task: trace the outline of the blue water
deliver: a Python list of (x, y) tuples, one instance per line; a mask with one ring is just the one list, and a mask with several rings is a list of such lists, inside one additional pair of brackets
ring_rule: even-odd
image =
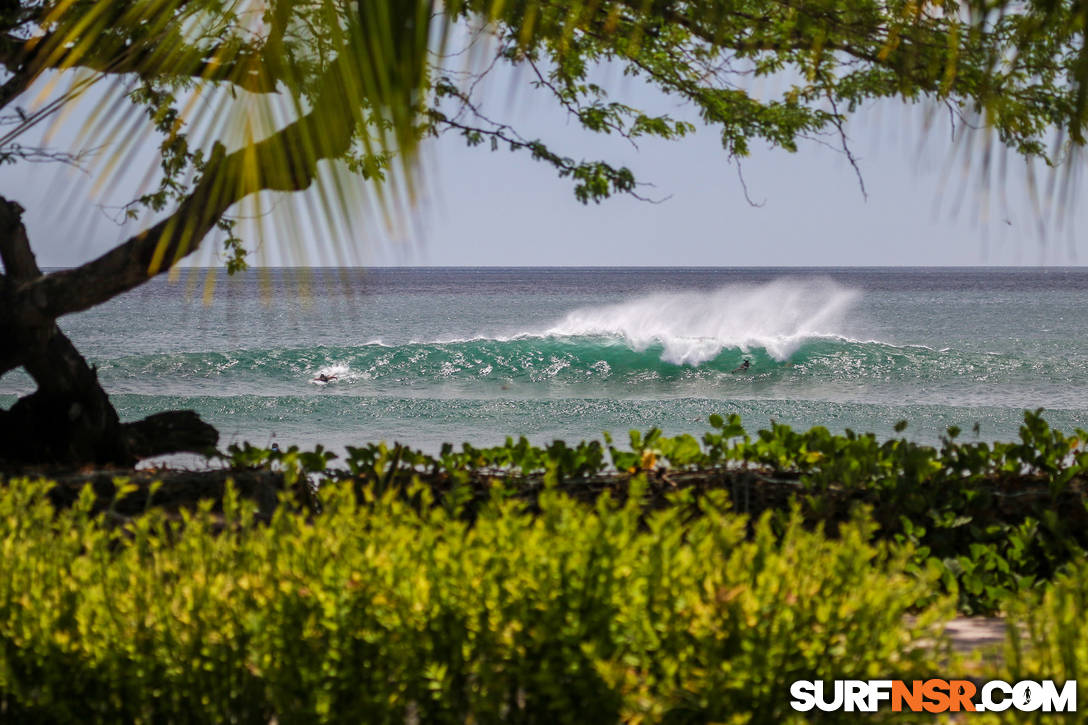
[[(219, 270), (182, 272), (178, 280), (159, 279), (105, 305), (61, 321), (62, 327), (99, 371), (101, 380), (126, 421), (171, 408), (193, 408), (221, 430), (223, 444), (239, 440), (341, 446), (384, 438), (433, 450), (444, 441), (492, 444), (522, 433), (535, 440), (598, 438), (602, 432), (659, 426), (669, 433), (703, 432), (709, 414), (739, 412), (752, 430), (774, 420), (800, 427), (818, 425), (890, 435), (897, 420), (908, 419), (907, 436), (932, 443), (952, 424), (991, 440), (1014, 438), (1025, 408), (1044, 407), (1055, 426), (1088, 428), (1088, 268), (596, 269), (399, 269), (254, 270), (232, 278)], [(34, 386), (20, 371), (0, 378), (0, 404), (7, 406)], [(327, 386), (312, 382), (320, 372), (338, 378)], [(745, 358), (752, 362), (749, 371), (733, 372)], [(214, 281), (209, 303), (203, 292)]]

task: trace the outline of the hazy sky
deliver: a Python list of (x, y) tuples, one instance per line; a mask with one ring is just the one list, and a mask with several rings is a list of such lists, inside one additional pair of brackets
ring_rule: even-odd
[[(448, 137), (428, 147), (425, 176), (427, 192), (414, 213), (420, 232), (391, 243), (380, 224), (365, 223), (370, 209), (362, 206), (351, 232), (351, 263), (445, 265), (650, 265), (733, 266), (1083, 264), (1088, 248), (1072, 214), (1064, 230), (1051, 229), (1041, 241), (1024, 192), (1022, 163), (1011, 159), (1004, 207), (995, 192), (988, 208), (978, 195), (978, 176), (967, 173), (942, 117), (924, 134), (922, 112), (887, 101), (853, 118), (849, 127), (869, 195), (867, 202), (843, 154), (810, 142), (796, 155), (755, 146), (743, 169), (751, 197), (765, 204), (754, 208), (745, 200), (735, 165), (730, 165), (711, 129), (676, 142), (643, 142), (637, 151), (625, 141), (582, 132), (553, 106), (493, 92), (489, 109), (499, 114), (509, 102), (527, 137), (540, 136), (562, 153), (577, 158), (599, 156), (631, 166), (641, 180), (656, 185), (641, 191), (667, 200), (655, 205), (623, 197), (584, 207), (574, 199), (571, 183), (523, 154), (466, 147), (460, 138)], [(137, 230), (115, 226), (93, 204), (94, 192), (117, 201), (129, 198), (154, 158), (131, 159), (129, 172), (111, 188), (95, 191), (90, 176), (51, 165), (11, 165), (0, 170), (0, 193), (27, 206), (26, 221), (41, 265), (68, 266), (94, 257)], [(310, 228), (302, 233), (280, 228), (280, 238), (265, 241), (262, 259), (271, 264), (304, 260), (316, 265), (344, 261), (328, 252), (330, 232)], [(684, 116), (686, 112), (627, 80), (625, 97)], [(301, 244), (286, 245), (283, 236), (304, 238)], [(214, 257), (204, 253), (195, 263), (215, 263)], [(72, 113), (68, 124), (79, 125), (79, 113)], [(957, 212), (954, 201), (967, 191)], [(300, 205), (298, 198), (278, 203)]]

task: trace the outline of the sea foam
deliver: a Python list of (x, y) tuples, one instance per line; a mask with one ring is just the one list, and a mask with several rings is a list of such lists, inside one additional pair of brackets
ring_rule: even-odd
[(590, 336), (618, 337), (635, 350), (643, 350), (655, 344), (662, 347), (662, 360), (676, 364), (698, 365), (714, 358), (727, 348), (762, 348), (777, 360), (784, 361), (807, 340), (825, 338), (851, 340), (847, 329), (848, 315), (860, 298), (860, 293), (825, 279), (801, 280), (790, 278), (759, 285), (731, 284), (706, 292), (656, 293), (612, 305), (577, 309), (546, 331), (544, 335), (569, 337)]

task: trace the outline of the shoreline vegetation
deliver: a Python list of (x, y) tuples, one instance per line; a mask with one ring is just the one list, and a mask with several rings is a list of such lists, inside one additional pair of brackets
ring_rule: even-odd
[[(713, 416), (703, 439), (631, 431), (628, 442), (532, 445), (523, 439), (492, 448), (446, 446), (434, 457), (401, 445), (349, 447), (342, 461), (328, 451), (233, 446), (221, 457), (226, 467), (211, 471), (29, 470), (5, 473), (0, 500), (0, 535), (6, 570), (0, 581), (0, 716), (18, 721), (154, 722), (385, 721), (800, 721), (788, 704), (788, 684), (796, 679), (925, 678), (950, 671), (981, 679), (1072, 679), (1088, 665), (1088, 641), (1080, 620), (1088, 594), (1088, 433), (1053, 431), (1038, 411), (1025, 413), (1019, 442), (963, 443), (951, 428), (939, 448), (817, 428), (802, 433), (780, 424), (749, 436), (738, 417)], [(950, 635), (969, 616), (998, 614), (1008, 621), (1002, 656), (963, 655)]]

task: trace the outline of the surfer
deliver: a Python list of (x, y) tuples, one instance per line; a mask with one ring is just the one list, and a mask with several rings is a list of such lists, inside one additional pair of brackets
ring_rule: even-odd
[(339, 379), (334, 375), (330, 376), (323, 373), (321, 373), (313, 381), (317, 382), (327, 383)]
[(736, 368), (732, 371), (733, 373), (747, 371), (750, 367), (750, 361), (746, 358), (741, 365)]

